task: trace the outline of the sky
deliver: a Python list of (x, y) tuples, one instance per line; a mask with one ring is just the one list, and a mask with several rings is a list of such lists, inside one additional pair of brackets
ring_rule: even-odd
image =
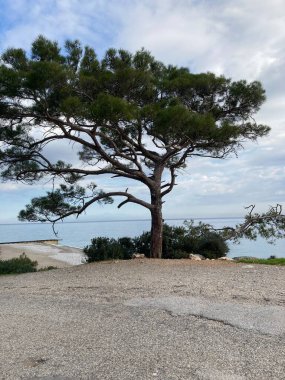
[[(100, 58), (109, 47), (122, 48), (134, 52), (143, 47), (164, 63), (187, 67), (194, 73), (211, 71), (237, 80), (241, 79), (261, 81), (266, 91), (267, 100), (255, 118), (258, 123), (266, 124), (271, 127), (271, 134), (255, 143), (247, 143), (237, 157), (232, 156), (224, 160), (216, 160), (204, 158), (190, 159), (188, 167), (179, 174), (174, 191), (166, 197), (163, 211), (165, 218), (195, 218), (241, 216), (245, 214), (245, 206), (255, 203), (257, 211), (265, 211), (269, 206), (278, 203), (285, 205), (285, 49), (285, 0), (107, 0), (0, 0), (0, 52), (9, 47), (21, 47), (29, 51), (32, 42), (39, 34), (63, 44), (66, 39), (79, 39), (83, 45), (93, 46)], [(31, 186), (14, 183), (0, 183), (0, 223), (16, 222), (18, 213), (32, 198), (45, 192), (48, 184), (40, 184)], [(81, 220), (145, 219), (149, 217), (148, 211), (137, 205), (128, 205), (119, 210), (113, 205), (95, 206)], [(126, 182), (117, 183), (104, 178), (98, 180), (99, 186), (107, 189), (126, 188)], [(143, 191), (141, 185), (131, 182), (131, 189), (138, 197)]]

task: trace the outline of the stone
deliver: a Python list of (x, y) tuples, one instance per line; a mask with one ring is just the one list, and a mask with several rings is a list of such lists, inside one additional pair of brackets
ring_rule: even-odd
[(230, 261), (234, 261), (234, 259), (227, 257), (221, 257), (217, 259), (219, 260)]
[(132, 259), (141, 259), (145, 258), (145, 255), (143, 254), (138, 253), (134, 253), (132, 256)]
[(196, 261), (206, 260), (204, 259), (206, 258), (202, 255), (196, 254), (191, 254), (193, 253), (189, 254), (189, 259)]

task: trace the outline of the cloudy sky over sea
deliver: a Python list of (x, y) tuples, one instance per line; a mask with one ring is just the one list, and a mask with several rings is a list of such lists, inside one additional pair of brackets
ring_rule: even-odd
[[(65, 39), (80, 39), (83, 45), (93, 45), (100, 58), (109, 47), (124, 48), (133, 52), (143, 47), (152, 52), (155, 57), (165, 63), (188, 67), (194, 73), (209, 71), (235, 79), (260, 80), (266, 90), (267, 100), (256, 117), (257, 122), (271, 126), (272, 130), (269, 136), (255, 143), (246, 144), (237, 159), (234, 155), (224, 160), (197, 158), (190, 159), (187, 169), (180, 173), (175, 189), (168, 197), (164, 206), (164, 216), (170, 218), (239, 216), (244, 214), (244, 206), (254, 203), (259, 211), (277, 203), (285, 204), (285, 92), (285, 0), (107, 0), (0, 0), (0, 52), (9, 47), (21, 47), (29, 50), (32, 41), (41, 34), (62, 44)], [(45, 184), (29, 186), (13, 183), (0, 183), (0, 222), (16, 222), (18, 212), (33, 197), (43, 193), (49, 185)], [(91, 220), (148, 218), (148, 212), (138, 206), (128, 205), (118, 211), (113, 205), (95, 207), (83, 218)], [(99, 187), (110, 189), (124, 189), (128, 186), (138, 196), (144, 189), (134, 183), (116, 182), (98, 178)], [(61, 149), (64, 157), (69, 158), (71, 146)]]

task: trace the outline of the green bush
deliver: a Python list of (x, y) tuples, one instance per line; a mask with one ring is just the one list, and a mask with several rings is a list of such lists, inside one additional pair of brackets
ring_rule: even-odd
[(84, 248), (84, 252), (87, 257), (87, 262), (91, 262), (104, 260), (121, 259), (130, 259), (133, 252), (134, 252), (133, 248), (134, 246), (131, 238), (121, 238), (117, 240), (110, 238), (103, 237), (99, 237), (91, 240), (91, 245)]
[[(175, 259), (188, 258), (190, 253), (200, 254), (210, 259), (217, 258), (225, 256), (229, 249), (226, 243), (218, 233), (209, 231), (208, 226), (202, 223), (195, 227), (193, 222), (188, 222), (183, 225), (178, 227), (170, 226), (165, 224), (163, 230), (163, 237), (162, 258), (167, 259)], [(146, 232), (134, 239), (136, 251), (140, 253), (144, 253), (148, 258), (150, 255), (150, 244), (151, 240), (150, 236), (150, 232)]]
[(193, 247), (193, 243), (191, 239), (187, 239), (185, 235), (185, 227), (173, 227), (165, 224), (163, 231), (163, 241), (162, 254), (162, 258), (167, 259), (177, 259), (188, 258), (190, 252), (192, 252)]
[[(167, 259), (177, 259), (188, 258), (190, 253), (200, 254), (211, 259), (225, 256), (229, 250), (228, 246), (221, 236), (215, 232), (209, 231), (209, 226), (200, 222), (197, 227), (190, 221), (179, 227), (175, 227), (165, 224), (163, 230), (163, 239), (162, 258)], [(144, 232), (143, 234), (132, 239), (126, 237), (118, 239), (112, 239), (104, 237), (100, 237), (92, 239), (91, 244), (83, 249), (87, 257), (87, 262), (115, 259), (130, 259), (133, 253), (137, 252), (145, 254), (146, 257), (150, 257), (150, 253), (151, 237), (150, 232)]]
[(131, 259), (131, 258), (133, 254), (136, 250), (136, 246), (134, 241), (135, 240), (128, 237), (122, 237), (117, 240), (118, 243), (123, 250), (124, 253), (123, 256), (124, 259)]
[(43, 267), (37, 270), (39, 272), (48, 271), (56, 269), (59, 269), (57, 267), (53, 266), (46, 266), (48, 267)]
[(35, 272), (37, 271), (36, 266), (37, 268), (37, 261), (33, 261), (26, 256), (24, 252), (23, 254), (18, 257), (19, 258), (14, 258), (7, 260), (0, 260), (0, 275), (7, 274), (17, 274), (31, 272)]
[(200, 238), (197, 242), (196, 252), (210, 259), (214, 259), (225, 256), (226, 254), (229, 250), (228, 246), (224, 240), (217, 234), (213, 233), (210, 233)]
[[(185, 227), (173, 227), (165, 224), (163, 228), (163, 237), (162, 258), (167, 259), (177, 259), (186, 258), (189, 256), (189, 252), (192, 252), (191, 248), (187, 251), (187, 245), (185, 239)], [(135, 248), (137, 252), (145, 254), (146, 257), (150, 257), (151, 236), (150, 232), (145, 232), (141, 235), (133, 239), (135, 244)]]
[(145, 254), (146, 257), (150, 257), (150, 253), (151, 239), (150, 232), (143, 232), (143, 234), (139, 236), (134, 238), (133, 240), (135, 248), (134, 252)]

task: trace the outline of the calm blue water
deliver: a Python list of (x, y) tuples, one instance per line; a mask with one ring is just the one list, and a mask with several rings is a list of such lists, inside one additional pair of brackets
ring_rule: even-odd
[[(103, 236), (116, 238), (125, 236), (134, 237), (140, 235), (141, 233), (150, 229), (150, 221), (121, 221), (89, 222), (59, 223), (54, 227), (58, 233), (58, 238), (61, 239), (61, 244), (82, 248), (90, 243), (90, 240), (94, 237)], [(0, 225), (0, 242), (7, 242), (48, 239), (55, 238), (51, 225), (46, 224), (20, 223), (18, 224), (4, 224)], [(279, 257), (285, 257), (285, 240), (280, 240), (274, 245), (268, 244), (262, 238), (254, 242), (244, 240), (238, 245), (230, 244), (230, 250), (229, 257), (240, 256), (254, 256), (262, 258), (266, 258), (273, 254)], [(202, 221), (213, 225), (217, 228), (225, 226), (231, 226), (238, 223), (241, 219), (203, 219)], [(165, 220), (168, 224), (177, 226), (183, 224), (183, 220)]]

